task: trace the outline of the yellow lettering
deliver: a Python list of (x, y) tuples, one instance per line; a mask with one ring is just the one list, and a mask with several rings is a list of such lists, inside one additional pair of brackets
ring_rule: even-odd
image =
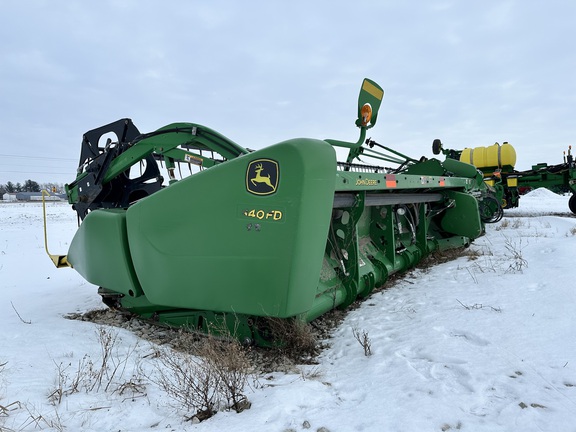
[(262, 209), (252, 209), (250, 210), (244, 210), (243, 215), (251, 218), (255, 218), (261, 220), (265, 219), (266, 220), (279, 221), (283, 219), (283, 212), (279, 210), (274, 210), (266, 211)]
[(372, 179), (357, 179), (356, 182), (356, 186), (375, 186), (378, 184), (378, 180)]

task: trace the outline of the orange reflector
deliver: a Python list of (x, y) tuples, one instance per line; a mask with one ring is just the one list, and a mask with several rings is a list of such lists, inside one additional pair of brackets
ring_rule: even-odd
[(372, 108), (370, 104), (366, 103), (362, 106), (361, 110), (362, 126), (367, 126), (371, 119), (372, 115)]
[(396, 176), (392, 174), (388, 174), (387, 176), (386, 174), (386, 187), (391, 188), (393, 188), (397, 186), (396, 178), (395, 178)]

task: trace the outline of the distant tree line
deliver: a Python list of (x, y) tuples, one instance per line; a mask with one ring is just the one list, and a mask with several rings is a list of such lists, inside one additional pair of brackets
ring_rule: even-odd
[(62, 184), (52, 183), (47, 183), (39, 184), (38, 182), (31, 180), (26, 180), (23, 184), (19, 182), (15, 183), (9, 181), (5, 184), (0, 184), (0, 197), (6, 193), (33, 192), (39, 192), (42, 190), (46, 190), (50, 192), (59, 193), (64, 193), (64, 188)]

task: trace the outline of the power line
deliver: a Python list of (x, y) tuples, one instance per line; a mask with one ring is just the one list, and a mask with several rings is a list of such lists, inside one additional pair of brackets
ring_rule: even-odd
[(74, 173), (71, 174), (70, 172), (64, 173), (60, 172), (56, 172), (36, 171), (7, 171), (3, 170), (0, 172), (4, 173), (8, 173), (27, 174), (47, 174), (66, 175), (73, 175)]
[(39, 161), (30, 161), (33, 163), (25, 164), (21, 163), (17, 163), (3, 162), (0, 158), (0, 167), (4, 166), (8, 168), (34, 168), (39, 166), (37, 165), (41, 165), (41, 167), (47, 167), (51, 168), (56, 167), (64, 168), (70, 166), (70, 162), (58, 161), (51, 161), (48, 163), (39, 164)]
[(30, 159), (51, 160), (58, 160), (75, 161), (78, 159), (76, 158), (64, 158), (54, 157), (34, 156), (15, 155), (5, 154), (0, 154), (0, 157), (6, 157), (21, 158)]

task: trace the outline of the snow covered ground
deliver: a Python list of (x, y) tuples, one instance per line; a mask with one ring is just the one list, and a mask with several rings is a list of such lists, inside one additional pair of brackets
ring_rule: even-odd
[[(194, 431), (394, 431), (576, 431), (576, 293), (573, 268), (576, 243), (576, 219), (568, 211), (568, 198), (540, 189), (521, 198), (520, 208), (506, 211), (503, 221), (487, 227), (487, 234), (475, 242), (467, 256), (427, 269), (416, 270), (388, 289), (377, 293), (351, 312), (329, 341), (329, 347), (319, 357), (319, 365), (301, 366), (298, 373), (275, 373), (260, 377), (246, 392), (253, 407), (241, 413), (223, 412), (197, 425), (187, 421), (155, 384), (146, 383), (145, 391), (134, 396), (118, 391), (79, 392), (62, 398), (59, 404), (52, 402), (61, 375), (72, 375), (84, 358), (98, 361), (101, 347), (96, 324), (66, 319), (64, 315), (103, 307), (95, 288), (70, 269), (56, 269), (44, 252), (41, 204), (0, 203), (0, 366), (0, 431), (64, 430), (69, 431), (141, 431), (145, 430)], [(76, 228), (76, 215), (66, 203), (48, 203), (49, 246), (52, 253), (65, 253)], [(150, 371), (152, 346), (126, 330), (112, 328), (119, 339), (117, 355), (127, 361), (122, 367), (127, 377), (137, 366)], [(353, 328), (369, 336), (372, 354), (368, 357), (353, 335)]]

